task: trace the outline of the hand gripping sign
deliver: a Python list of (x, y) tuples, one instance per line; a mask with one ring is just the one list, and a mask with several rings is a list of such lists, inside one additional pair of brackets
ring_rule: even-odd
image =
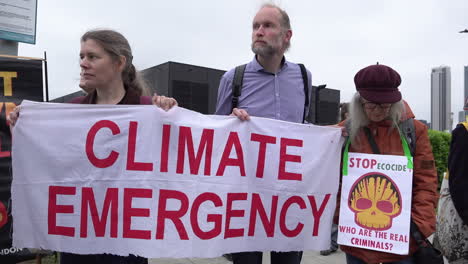
[(412, 169), (408, 167), (408, 158), (404, 156), (382, 155), (355, 153), (348, 153), (348, 168), (347, 175), (343, 174), (341, 196), (338, 244), (403, 255), (408, 254), (409, 246), (409, 233), (411, 210), (412, 180)]

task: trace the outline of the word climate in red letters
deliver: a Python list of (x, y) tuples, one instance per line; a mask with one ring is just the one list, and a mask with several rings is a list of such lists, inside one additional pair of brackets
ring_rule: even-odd
[[(192, 128), (184, 126), (176, 127), (167, 124), (163, 125), (160, 146), (161, 152), (159, 168), (155, 168), (154, 162), (146, 161), (136, 161), (137, 139), (139, 122), (130, 121), (128, 126), (127, 157), (121, 157), (121, 153), (113, 149), (104, 157), (98, 157), (94, 151), (100, 147), (94, 143), (96, 136), (100, 130), (111, 130), (111, 137), (119, 135), (122, 130), (117, 123), (109, 120), (101, 120), (92, 125), (87, 134), (85, 147), (87, 158), (92, 165), (98, 168), (107, 168), (113, 166), (121, 158), (126, 159), (126, 171), (158, 171), (162, 173), (168, 173), (183, 174), (187, 159), (190, 174), (195, 175), (214, 176), (223, 176), (227, 167), (238, 167), (240, 176), (246, 176), (245, 144), (253, 144), (258, 146), (258, 155), (255, 160), (248, 160), (256, 164), (255, 178), (264, 178), (265, 162), (267, 155), (276, 154), (276, 157), (267, 157), (277, 161), (278, 166), (277, 180), (285, 180), (302, 181), (302, 173), (286, 171), (286, 163), (302, 163), (302, 156), (288, 153), (288, 148), (303, 148), (303, 143), (302, 139), (280, 138), (254, 133), (250, 133), (250, 141), (241, 142), (238, 132), (230, 132), (224, 144), (224, 149), (218, 164), (213, 167), (217, 170), (212, 170), (214, 135), (214, 129), (202, 129), (198, 148), (196, 151), (192, 134)], [(178, 131), (177, 155), (169, 155), (169, 149), (172, 130)], [(176, 157), (176, 170), (170, 172), (168, 164), (170, 157)], [(268, 145), (279, 144), (279, 152), (267, 152)], [(202, 160), (204, 160), (202, 173), (200, 169)], [(234, 150), (235, 158), (230, 155)]]

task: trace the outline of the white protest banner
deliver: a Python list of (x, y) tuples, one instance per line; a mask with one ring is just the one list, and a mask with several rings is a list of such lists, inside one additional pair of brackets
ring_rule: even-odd
[(227, 252), (264, 251), (321, 250), (329, 247), (331, 223), (334, 211), (338, 186), (341, 143), (341, 129), (299, 124), (253, 117), (250, 121), (242, 122), (234, 117), (203, 115), (178, 107), (166, 112), (152, 106), (128, 106), (56, 104), (23, 102), (19, 120), (13, 131), (13, 180), (12, 187), (14, 227), (13, 242), (15, 247), (41, 248), (81, 254), (108, 253), (122, 255), (134, 254), (146, 257), (215, 257)]
[(356, 153), (350, 152), (348, 156), (348, 175), (343, 175), (342, 180), (338, 242), (339, 244), (403, 255), (408, 254), (409, 246), (409, 231), (411, 211), (412, 181), (412, 170), (407, 167), (408, 160), (406, 156), (379, 155)]

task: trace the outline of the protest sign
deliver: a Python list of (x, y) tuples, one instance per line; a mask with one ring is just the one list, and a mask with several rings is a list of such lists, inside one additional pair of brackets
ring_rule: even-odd
[(341, 129), (299, 124), (253, 117), (249, 122), (242, 122), (234, 117), (203, 115), (178, 107), (166, 112), (152, 106), (75, 105), (25, 102), (14, 130), (13, 160), (14, 176), (12, 195), (15, 205), (13, 212), (15, 219), (13, 237), (15, 247), (37, 247), (80, 254), (107, 253), (122, 255), (134, 254), (147, 257), (214, 257), (229, 252), (274, 250), (281, 251), (326, 249), (329, 245), (331, 224), (335, 206), (338, 182), (341, 145)]
[(412, 170), (407, 167), (408, 160), (407, 156), (382, 155), (354, 153), (350, 152), (348, 156), (348, 175), (343, 175), (342, 182), (338, 243), (344, 245), (403, 255), (408, 254), (409, 246), (409, 231), (411, 211), (412, 183)]
[(24, 260), (26, 254), (27, 255), (34, 257), (29, 251), (12, 247), (11, 231), (12, 225), (11, 209), (12, 205), (10, 200), (11, 194), (10, 190), (12, 178), (11, 173), (11, 140), (10, 127), (5, 117), (24, 99), (43, 101), (43, 96), (42, 61), (38, 60), (21, 59), (12, 57), (6, 58), (0, 56), (0, 155), (0, 262), (4, 261), (13, 262)]

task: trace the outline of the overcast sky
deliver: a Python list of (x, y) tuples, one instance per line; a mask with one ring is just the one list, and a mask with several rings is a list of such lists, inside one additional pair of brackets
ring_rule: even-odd
[[(359, 69), (377, 62), (390, 66), (399, 72), (402, 77), (401, 92), (413, 109), (417, 118), (430, 120), (430, 69), (442, 65), (450, 66), (452, 73), (452, 107), (455, 123), (458, 119), (458, 112), (463, 108), (463, 66), (468, 64), (468, 34), (459, 34), (458, 31), (468, 28), (468, 0), (320, 0), (284, 0), (275, 2), (289, 13), (293, 31), (291, 50), (286, 54), (287, 60), (304, 63), (312, 73), (314, 85), (327, 84), (328, 88), (340, 89), (342, 101), (349, 101), (355, 90), (353, 80), (354, 75)], [(253, 56), (250, 49), (252, 19), (258, 9), (265, 1), (253, 0), (205, 0), (199, 1), (163, 0), (38, 0), (36, 45), (19, 43), (19, 56), (42, 57), (47, 50), (50, 98), (54, 98), (79, 90), (79, 38), (86, 30), (97, 28), (110, 28), (121, 32), (127, 37), (133, 49), (135, 66), (141, 70), (169, 61), (173, 61), (226, 70), (249, 61)]]

